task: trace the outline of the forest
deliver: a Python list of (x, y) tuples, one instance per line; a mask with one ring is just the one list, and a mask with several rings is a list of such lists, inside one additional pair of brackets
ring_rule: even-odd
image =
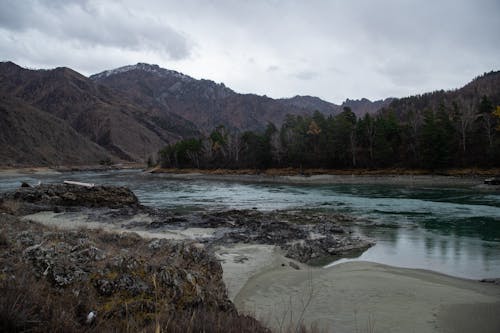
[(182, 140), (164, 147), (158, 154), (159, 164), (164, 168), (196, 168), (259, 169), (293, 167), (300, 168), (348, 169), (359, 168), (373, 169), (388, 168), (415, 168), (433, 170), (462, 167), (498, 167), (500, 163), (500, 106), (495, 106), (497, 101), (485, 96), (478, 98), (445, 98), (447, 93), (436, 92), (423, 96), (417, 96), (394, 101), (389, 107), (382, 109), (375, 114), (367, 114), (359, 118), (346, 106), (340, 114), (328, 116), (316, 111), (312, 116), (287, 116), (280, 128), (271, 123), (261, 132), (246, 131), (242, 133), (219, 126), (206, 136)]

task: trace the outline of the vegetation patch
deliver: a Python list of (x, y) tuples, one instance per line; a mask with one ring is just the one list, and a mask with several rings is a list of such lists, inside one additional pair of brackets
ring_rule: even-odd
[(113, 234), (97, 230), (62, 231), (23, 221), (6, 214), (0, 214), (0, 264), (2, 268), (0, 276), (0, 332), (134, 332), (138, 331), (151, 332), (224, 332), (267, 332), (265, 328), (253, 318), (238, 314), (228, 297), (222, 279), (222, 270), (218, 261), (206, 251), (189, 243), (160, 240), (144, 240), (137, 236)]

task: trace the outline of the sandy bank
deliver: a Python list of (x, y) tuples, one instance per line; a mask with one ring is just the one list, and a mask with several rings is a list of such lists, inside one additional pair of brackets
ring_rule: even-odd
[[(320, 268), (304, 268), (297, 270), (279, 264), (279, 259), (272, 269), (268, 267), (252, 277), (233, 299), (239, 310), (252, 312), (275, 328), (298, 321), (304, 308), (304, 322), (308, 324), (315, 323), (321, 327), (336, 332), (354, 332), (358, 331), (379, 332), (456, 332), (466, 327), (474, 328), (473, 332), (500, 332), (500, 317), (492, 314), (500, 314), (500, 286), (455, 278), (428, 271), (397, 268), (368, 262), (350, 262), (326, 269)], [(467, 322), (467, 326), (460, 326), (462, 322)]]
[(48, 167), (42, 167), (20, 168), (4, 168), (0, 167), (0, 176), (7, 177), (14, 177), (22, 175), (32, 174), (43, 175), (52, 175), (59, 174), (59, 172), (58, 171)]
[(104, 171), (137, 169), (142, 170), (146, 168), (146, 165), (141, 163), (120, 163), (122, 164), (106, 165), (86, 165), (64, 166), (59, 166), (47, 167), (43, 166), (23, 167), (12, 167), (0, 166), (0, 176), (15, 176), (27, 174), (38, 174), (45, 175), (60, 174), (66, 172), (76, 172), (80, 171), (84, 172), (95, 171), (99, 172)]
[(223, 270), (223, 277), (228, 293), (229, 298), (233, 300), (239, 292), (252, 277), (269, 269), (270, 270), (286, 262), (292, 262), (293, 260), (287, 259), (282, 256), (276, 246), (270, 245), (244, 244), (236, 244), (232, 246), (220, 246), (216, 251), (216, 257), (220, 260)]
[(299, 184), (308, 185), (353, 184), (371, 184), (411, 186), (479, 186), (488, 189), (499, 188), (496, 186), (491, 186), (483, 185), (485, 177), (465, 177), (430, 175), (329, 175), (331, 174), (304, 176), (302, 175), (284, 176), (276, 175), (277, 176), (263, 174), (259, 175), (251, 174), (216, 174), (194, 173), (155, 173), (150, 176), (166, 179), (227, 181), (257, 183)]

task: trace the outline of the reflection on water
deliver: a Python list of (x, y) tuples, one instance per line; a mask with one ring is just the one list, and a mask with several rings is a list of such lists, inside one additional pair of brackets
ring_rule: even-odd
[(165, 179), (159, 175), (145, 175), (137, 171), (124, 170), (108, 172), (82, 172), (51, 175), (38, 175), (0, 176), (0, 191), (17, 188), (22, 181), (34, 184), (38, 182), (59, 182), (66, 179), (104, 184), (124, 185), (130, 187), (145, 205), (180, 210), (249, 209), (253, 208), (261, 210), (312, 208), (346, 213), (375, 222), (376, 226), (356, 227), (358, 232), (377, 241), (376, 245), (356, 259), (345, 259), (338, 262), (350, 260), (366, 260), (398, 266), (429, 269), (452, 275), (471, 278), (500, 277), (500, 193), (483, 192), (468, 188), (418, 187), (402, 187), (382, 185), (357, 185), (299, 186), (272, 184), (255, 184), (196, 180), (190, 181)]
[(329, 265), (330, 266), (345, 262), (362, 260), (376, 262), (394, 266), (425, 269), (437, 271), (445, 274), (474, 279), (500, 277), (500, 243), (496, 241), (486, 241), (480, 238), (467, 236), (451, 233), (440, 233), (435, 230), (428, 230), (419, 226), (414, 227), (388, 228), (384, 227), (372, 228), (363, 227), (361, 233), (377, 240), (377, 244), (363, 253), (360, 257), (353, 259), (341, 259)]

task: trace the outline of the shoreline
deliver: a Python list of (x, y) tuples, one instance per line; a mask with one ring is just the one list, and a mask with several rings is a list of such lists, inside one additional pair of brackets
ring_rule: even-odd
[[(500, 311), (500, 285), (459, 278), (421, 269), (402, 268), (362, 261), (342, 263), (329, 268), (313, 267), (285, 257), (283, 252), (275, 245), (245, 244), (238, 242), (218, 246), (213, 252), (222, 266), (222, 276), (227, 294), (240, 313), (251, 313), (265, 324), (279, 331), (284, 327), (294, 327), (302, 322), (307, 326), (313, 325), (337, 332), (378, 331), (454, 332), (464, 328), (478, 332), (500, 331), (500, 319), (497, 315)], [(45, 211), (23, 217), (53, 227), (73, 229), (86, 228), (111, 229), (115, 232), (134, 233), (144, 238), (159, 238), (195, 242), (196, 246), (205, 246), (201, 239), (213, 236), (219, 227), (228, 227), (224, 221), (233, 223), (246, 215), (214, 215), (209, 228), (196, 228), (196, 223), (185, 229), (169, 229), (170, 221), (161, 229), (143, 228), (155, 221), (149, 214), (108, 214), (97, 213), (94, 207), (83, 210), (63, 212)], [(160, 218), (166, 221), (172, 216), (166, 215)], [(325, 176), (311, 176), (324, 180)], [(384, 181), (389, 177), (379, 176)], [(338, 176), (350, 179), (354, 177)]]
[(64, 166), (20, 166), (16, 167), (6, 166), (0, 166), (0, 175), (4, 174), (8, 175), (29, 174), (55, 174), (69, 172), (75, 172), (82, 171), (80, 172), (91, 171), (106, 171), (117, 170), (140, 169), (144, 170), (147, 166), (145, 164), (137, 163), (122, 163), (124, 164), (106, 165), (86, 165)]
[(329, 175), (338, 175), (349, 176), (353, 175), (362, 176), (399, 176), (403, 175), (412, 176), (443, 176), (466, 177), (488, 177), (500, 175), (500, 168), (454, 168), (437, 170), (433, 171), (422, 169), (389, 168), (377, 169), (338, 169), (316, 168), (308, 168), (304, 169), (288, 167), (283, 168), (255, 169), (204, 169), (182, 168), (167, 168), (155, 167), (147, 170), (151, 173), (193, 174), (220, 175), (255, 175), (278, 176), (300, 176)]
[(233, 299), (238, 311), (249, 312), (275, 329), (279, 329), (282, 324), (296, 326), (299, 322), (300, 314), (303, 313), (303, 324), (337, 332), (372, 331), (456, 332), (465, 327), (476, 332), (497, 332), (500, 327), (500, 318), (492, 314), (500, 312), (500, 286), (449, 276), (428, 270), (401, 268), (368, 262), (353, 262), (345, 263), (329, 268), (301, 267), (300, 271), (279, 263), (287, 258), (281, 258), (262, 268), (259, 273), (252, 276)]
[[(304, 319), (303, 323), (307, 326), (313, 325), (337, 332), (352, 332), (373, 325), (374, 331), (454, 332), (463, 327), (473, 328), (482, 327), (486, 329), (475, 329), (476, 332), (487, 332), (500, 328), (500, 318), (491, 314), (500, 312), (500, 285), (455, 277), (428, 270), (397, 267), (362, 261), (342, 263), (328, 268), (310, 266), (284, 256), (283, 252), (275, 245), (234, 243), (230, 245), (220, 245), (213, 251), (223, 270), (223, 279), (228, 295), (240, 313), (251, 313), (266, 325), (279, 330), (279, 321), (286, 316), (286, 325), (296, 326), (299, 314), (304, 311)], [(121, 233), (134, 233), (146, 239), (161, 238), (193, 241), (200, 236), (200, 231), (193, 229), (179, 230), (172, 233), (158, 232), (154, 230), (127, 230), (127, 224), (143, 219), (147, 220), (148, 216), (137, 216), (111, 224), (103, 223), (90, 223), (87, 219), (77, 218), (82, 214), (72, 213), (64, 219), (53, 218), (62, 215), (51, 212), (44, 212), (23, 217), (48, 226), (74, 230), (82, 227), (103, 229)], [(307, 309), (303, 308), (312, 291), (312, 296)], [(69, 216), (73, 223), (66, 223)]]
[(498, 189), (500, 187), (496, 185), (484, 185), (484, 177), (475, 176), (465, 177), (434, 175), (401, 175), (397, 174), (391, 175), (343, 175), (327, 174), (306, 176), (302, 175), (287, 176), (258, 174), (214, 174), (194, 173), (153, 173), (150, 175), (169, 180), (184, 180), (188, 181), (195, 180), (221, 181), (230, 182), (257, 183), (303, 185), (330, 185), (343, 184), (378, 185), (425, 186), (476, 186), (486, 189)]
[(500, 185), (484, 185), (484, 180), (500, 173), (500, 169), (453, 169), (432, 173), (422, 170), (390, 169), (368, 170), (364, 169), (344, 170), (316, 169), (306, 169), (302, 170), (289, 168), (278, 169), (258, 170), (243, 169), (239, 170), (219, 169), (212, 170), (194, 169), (145, 169), (145, 165), (133, 163), (108, 166), (71, 166), (49, 167), (0, 167), (0, 176), (14, 176), (26, 174), (63, 174), (67, 172), (79, 172), (125, 170), (138, 169), (143, 174), (168, 180), (183, 180), (188, 181), (199, 180), (250, 183), (305, 185), (359, 185), (389, 185), (412, 186), (458, 186), (473, 187), (483, 190), (500, 190)]

